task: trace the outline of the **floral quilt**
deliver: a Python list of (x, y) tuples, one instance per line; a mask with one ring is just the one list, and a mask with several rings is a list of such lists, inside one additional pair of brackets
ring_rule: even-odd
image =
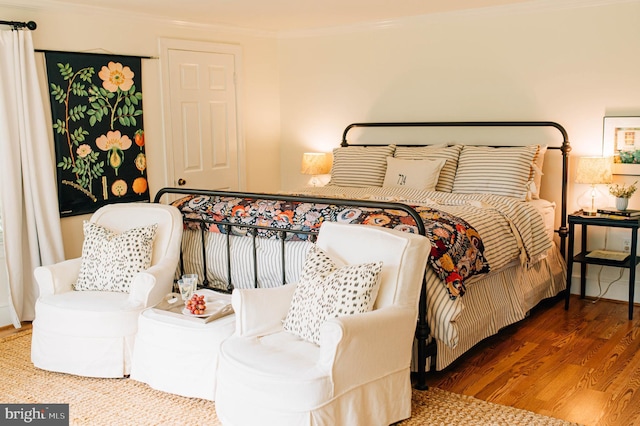
[[(267, 228), (258, 230), (258, 236), (265, 238), (277, 238), (280, 230), (288, 230), (317, 231), (324, 221), (382, 226), (409, 232), (417, 233), (417, 228), (411, 216), (401, 210), (372, 208), (356, 206), (352, 207), (318, 203), (303, 203), (230, 197), (190, 195), (173, 202), (183, 213), (187, 220), (184, 225), (194, 230), (201, 227), (211, 232), (227, 233), (224, 223), (255, 225)], [(415, 209), (423, 220), (427, 236), (430, 240), (432, 247), (428, 263), (443, 281), (452, 300), (465, 294), (465, 280), (472, 276), (489, 272), (490, 267), (485, 257), (482, 239), (476, 230), (461, 218), (433, 208), (424, 206), (416, 206)], [(287, 240), (305, 240), (309, 238), (308, 234), (294, 233), (287, 233)], [(247, 230), (232, 227), (232, 233), (238, 235), (246, 234)], [(223, 222), (220, 225), (212, 222)]]

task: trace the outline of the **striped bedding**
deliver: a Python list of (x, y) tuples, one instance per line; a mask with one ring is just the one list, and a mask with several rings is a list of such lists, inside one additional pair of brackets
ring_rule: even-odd
[[(556, 295), (566, 288), (566, 265), (558, 250), (554, 247), (547, 252), (548, 255), (529, 267), (523, 266), (516, 262), (509, 265), (503, 269), (476, 280), (468, 286), (468, 291), (462, 299), (464, 308), (455, 318), (455, 329), (458, 334), (455, 348), (441, 340), (436, 340), (437, 347), (436, 370), (442, 370), (479, 342), (486, 338), (495, 334), (503, 328), (526, 318), (530, 310), (542, 300)], [(413, 370), (417, 369), (417, 354), (414, 358)], [(429, 362), (425, 365), (429, 371)]]
[[(231, 252), (231, 282), (238, 288), (249, 288), (253, 286), (255, 276), (258, 277), (259, 287), (266, 288), (276, 287), (282, 285), (281, 244), (279, 240), (256, 238), (256, 247), (258, 271), (254, 270), (253, 251), (253, 239), (239, 236), (230, 236)], [(227, 290), (228, 277), (227, 273), (228, 257), (226, 245), (226, 235), (215, 232), (205, 232), (204, 239), (207, 267), (207, 279), (209, 286), (219, 290)], [(200, 274), (203, 269), (202, 252), (202, 243), (200, 231), (192, 229), (185, 229), (183, 233), (182, 251), (184, 273), (196, 273)], [(305, 260), (307, 252), (313, 243), (306, 241), (288, 241), (285, 245), (285, 257), (287, 261), (285, 268), (286, 282), (297, 282)]]
[(544, 222), (536, 208), (529, 203), (516, 200), (511, 197), (487, 194), (459, 194), (402, 188), (391, 188), (373, 187), (361, 188), (326, 186), (324, 187), (308, 188), (295, 194), (303, 194), (341, 198), (366, 199), (381, 201), (400, 202), (416, 207), (425, 206), (435, 208), (462, 218), (473, 226), (480, 234), (485, 245), (485, 255), (489, 261), (492, 270), (497, 270), (515, 258), (519, 258), (525, 263), (530, 263), (551, 247), (552, 243), (547, 236)]
[[(429, 206), (463, 218), (476, 229), (482, 238), (485, 249), (484, 254), (492, 270), (497, 272), (515, 263), (526, 270), (546, 256), (554, 244), (548, 237), (542, 217), (534, 206), (529, 203), (503, 196), (486, 194), (459, 194), (425, 191), (403, 188), (385, 188), (375, 187), (361, 188), (327, 186), (318, 188), (305, 188), (304, 193), (316, 196), (368, 199), (382, 201), (401, 202), (414, 206), (418, 211), (420, 206)], [(458, 345), (460, 338), (456, 321), (464, 310), (466, 297), (452, 299), (440, 279), (431, 269), (427, 267), (427, 318), (433, 337), (453, 349)]]

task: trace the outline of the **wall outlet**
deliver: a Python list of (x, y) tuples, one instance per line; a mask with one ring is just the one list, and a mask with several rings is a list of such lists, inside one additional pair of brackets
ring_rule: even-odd
[(629, 253), (630, 252), (631, 240), (629, 239), (623, 239), (623, 250), (625, 253)]

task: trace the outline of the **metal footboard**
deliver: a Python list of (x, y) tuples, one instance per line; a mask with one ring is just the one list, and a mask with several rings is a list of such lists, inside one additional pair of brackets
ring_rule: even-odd
[[(288, 234), (305, 234), (309, 236), (309, 241), (314, 242), (317, 237), (317, 232), (298, 230), (286, 230), (265, 226), (241, 224), (229, 223), (222, 221), (209, 220), (188, 218), (184, 217), (185, 222), (197, 222), (200, 236), (202, 269), (199, 275), (203, 277), (201, 286), (217, 291), (233, 292), (234, 286), (232, 272), (234, 265), (232, 261), (232, 247), (231, 238), (235, 236), (233, 230), (234, 228), (247, 229), (246, 236), (252, 238), (253, 284), (254, 288), (259, 288), (259, 273), (260, 265), (258, 261), (258, 238), (258, 230), (267, 230), (276, 232), (280, 247), (281, 285), (287, 284), (286, 276), (287, 260), (285, 253), (285, 246)], [(224, 227), (225, 233), (227, 262), (226, 269), (227, 274), (226, 279), (227, 286), (224, 290), (217, 287), (213, 286), (208, 277), (207, 248), (206, 236), (208, 232), (205, 227), (213, 224)], [(183, 253), (181, 251), (179, 268), (181, 269), (178, 275), (181, 275), (185, 270)]]

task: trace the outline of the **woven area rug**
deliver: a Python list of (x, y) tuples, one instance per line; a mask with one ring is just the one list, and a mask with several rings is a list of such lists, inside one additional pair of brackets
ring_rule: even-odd
[[(145, 384), (128, 379), (101, 379), (81, 377), (45, 371), (35, 368), (30, 361), (30, 349), (31, 331), (27, 330), (0, 340), (0, 403), (69, 403), (70, 424), (95, 426), (106, 425), (126, 426), (161, 425), (203, 425), (212, 426), (221, 424), (216, 416), (215, 404), (209, 401), (173, 395), (151, 389)], [(402, 426), (425, 425), (503, 425), (508, 426), (569, 425), (573, 424), (527, 411), (486, 402), (467, 396), (459, 395), (433, 388), (426, 391), (414, 391), (412, 417), (397, 424)]]

